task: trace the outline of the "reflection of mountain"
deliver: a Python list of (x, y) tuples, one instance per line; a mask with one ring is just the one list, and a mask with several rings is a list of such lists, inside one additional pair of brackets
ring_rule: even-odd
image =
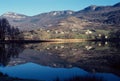
[[(38, 80), (49, 81), (57, 81), (59, 80), (54, 80), (58, 78), (60, 79), (60, 81), (64, 81), (65, 78), (65, 80), (66, 81), (66, 79), (68, 79), (67, 81), (71, 81), (69, 79), (70, 78), (77, 76), (80, 76), (81, 80), (83, 77), (86, 78), (81, 81), (114, 81), (112, 80), (117, 81), (119, 81), (120, 79), (119, 77), (114, 75), (115, 74), (103, 73), (90, 73), (79, 68), (55, 68), (42, 66), (34, 63), (28, 63), (24, 64), (11, 67), (8, 67), (0, 68), (1, 72), (2, 72), (9, 75), (9, 76), (14, 77), (28, 79), (36, 79), (32, 81)], [(89, 78), (93, 77), (94, 79), (92, 80)], [(74, 81), (76, 81), (75, 79)]]
[(24, 48), (22, 47), (24, 46), (13, 43), (10, 43), (12, 44), (0, 44), (0, 64), (4, 66), (8, 65), (9, 61), (13, 58), (17, 58), (20, 51), (21, 53), (22, 49), (20, 49), (20, 47)]
[[(33, 80), (19, 79), (19, 78), (11, 77), (6, 74), (4, 74), (4, 73), (0, 72), (0, 81), (33, 81)], [(35, 80), (34, 81), (35, 81)]]
[[(40, 43), (41, 44), (36, 44), (26, 45), (26, 49), (19, 55), (19, 59), (14, 59), (10, 62), (19, 60), (21, 64), (21, 61), (26, 62), (31, 62), (36, 63), (42, 65), (54, 67), (66, 67), (64, 68), (73, 67), (79, 67), (84, 69), (90, 72), (108, 72), (113, 73), (119, 75), (120, 75), (120, 65), (119, 67), (120, 59), (120, 52), (119, 50), (120, 44), (116, 44), (112, 43), (113, 44), (107, 43), (74, 43), (58, 44)], [(13, 65), (16, 64), (20, 64), (14, 62)], [(91, 49), (85, 49), (89, 47), (90, 48), (91, 46)]]

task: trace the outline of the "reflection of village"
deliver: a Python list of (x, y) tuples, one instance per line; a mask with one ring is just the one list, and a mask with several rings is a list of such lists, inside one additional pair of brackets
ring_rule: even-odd
[[(97, 48), (99, 48), (97, 47), (102, 48), (104, 46), (108, 45), (108, 42), (103, 42), (105, 43), (99, 42), (96, 44)], [(88, 50), (91, 50), (96, 48), (96, 47), (91, 45), (87, 45), (84, 47)]]
[[(70, 44), (65, 43), (67, 44), (63, 44), (62, 42), (58, 43), (60, 42), (56, 42), (54, 43), (47, 43), (33, 44), (25, 45), (26, 48), (33, 48), (33, 49), (41, 51), (42, 49), (45, 50), (59, 50), (66, 49), (70, 47), (72, 46), (72, 43)], [(109, 44), (110, 43), (106, 41), (104, 42), (95, 42), (86, 44), (82, 43), (84, 44), (79, 43), (75, 43), (78, 44), (79, 47), (82, 47), (83, 44), (83, 48), (81, 49), (85, 48), (87, 50), (91, 50), (96, 48), (100, 48), (107, 47)], [(76, 47), (78, 48), (75, 47), (70, 48), (73, 50), (77, 50), (81, 48)], [(56, 43), (58, 44), (55, 44)], [(74, 44), (74, 43), (73, 42), (73, 44)], [(68, 45), (69, 45), (69, 46), (68, 47)], [(44, 46), (45, 46), (45, 47), (44, 48)], [(70, 46), (70, 45), (71, 45), (71, 46)]]

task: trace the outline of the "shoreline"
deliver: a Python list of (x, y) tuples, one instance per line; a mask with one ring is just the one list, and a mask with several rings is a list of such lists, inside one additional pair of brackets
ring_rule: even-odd
[(42, 40), (7, 40), (1, 41), (0, 39), (0, 43), (35, 43), (48, 42), (84, 42), (89, 40), (83, 39), (44, 39)]
[(3, 43), (35, 43), (48, 42), (61, 42), (66, 43), (69, 42), (67, 43), (74, 42), (83, 42), (88, 41), (101, 42), (107, 42), (105, 41), (110, 42), (120, 42), (120, 39), (104, 39), (106, 40), (98, 39), (45, 39), (41, 40), (3, 40), (5, 41), (0, 40), (0, 44)]

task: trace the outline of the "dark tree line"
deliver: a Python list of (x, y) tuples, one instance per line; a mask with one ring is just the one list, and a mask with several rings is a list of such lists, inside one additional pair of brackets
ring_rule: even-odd
[(0, 20), (0, 40), (4, 41), (5, 40), (17, 40), (21, 38), (23, 37), (21, 35), (20, 37), (20, 33), (19, 29), (14, 27), (10, 25), (7, 19), (3, 18), (1, 19)]

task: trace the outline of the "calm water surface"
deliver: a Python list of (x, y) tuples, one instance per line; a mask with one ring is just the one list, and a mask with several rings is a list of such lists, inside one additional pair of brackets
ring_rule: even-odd
[[(5, 75), (6, 75), (10, 78), (16, 78), (29, 80), (36, 81), (36, 80), (41, 81), (59, 81), (57, 80), (64, 81), (89, 81), (87, 80), (96, 81), (120, 81), (120, 43), (100, 42), (83, 42), (81, 43), (45, 43), (25, 44), (0, 44), (0, 75), (1, 73)], [(0, 77), (2, 77), (1, 74)]]

